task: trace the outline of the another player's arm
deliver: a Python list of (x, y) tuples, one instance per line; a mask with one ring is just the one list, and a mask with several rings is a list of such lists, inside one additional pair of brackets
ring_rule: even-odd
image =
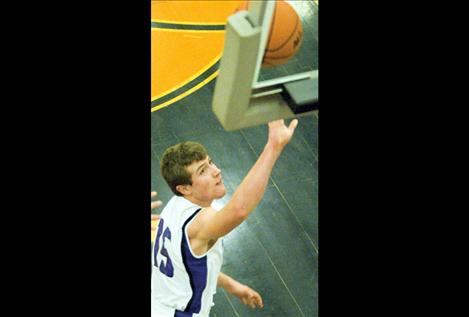
[[(155, 209), (161, 206), (162, 204), (163, 203), (159, 200), (155, 200), (157, 201), (151, 201), (151, 209)], [(151, 220), (154, 221), (159, 220), (160, 218), (160, 216), (156, 214), (151, 214)], [(157, 197), (157, 193), (156, 191), (152, 191), (151, 194), (151, 199), (155, 199)], [(151, 230), (154, 231), (156, 230), (156, 224), (152, 223), (151, 226)]]
[(256, 162), (235, 192), (228, 204), (217, 213), (209, 207), (204, 211), (204, 215), (199, 220), (194, 222), (194, 226), (190, 227), (192, 237), (204, 241), (215, 240), (225, 235), (243, 222), (255, 208), (264, 194), (272, 169), (285, 146), (290, 141), (298, 122), (296, 119), (291, 122), (289, 127), (286, 127), (283, 120), (279, 120), (269, 123), (269, 138), (261, 154)]

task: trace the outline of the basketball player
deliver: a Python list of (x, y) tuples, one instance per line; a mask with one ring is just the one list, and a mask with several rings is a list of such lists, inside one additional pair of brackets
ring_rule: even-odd
[(212, 201), (223, 197), (226, 193), (221, 172), (213, 162), (203, 146), (194, 142), (186, 142), (175, 145), (166, 150), (161, 161), (161, 173), (175, 195), (169, 200), (161, 213), (152, 258), (152, 317), (208, 317), (213, 301), (213, 297), (217, 286), (224, 288), (227, 292), (236, 296), (244, 303), (252, 308), (263, 307), (262, 298), (257, 292), (247, 286), (220, 272), (222, 264), (223, 250), (222, 237), (245, 221), (263, 197), (272, 169), (279, 156), (292, 137), (298, 122), (295, 118), (287, 128), (283, 120), (270, 122), (268, 140), (258, 159), (234, 193), (230, 201), (219, 212), (212, 207)]

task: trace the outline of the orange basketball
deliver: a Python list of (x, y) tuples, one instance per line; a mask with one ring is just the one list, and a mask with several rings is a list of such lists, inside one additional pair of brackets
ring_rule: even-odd
[[(270, 31), (266, 45), (264, 57), (262, 63), (262, 67), (271, 67), (284, 64), (297, 53), (301, 45), (303, 37), (303, 32), (301, 20), (297, 13), (290, 4), (283, 0), (277, 0), (271, 22)], [(249, 1), (245, 1), (240, 5), (236, 11), (244, 10), (248, 10), (249, 6)]]

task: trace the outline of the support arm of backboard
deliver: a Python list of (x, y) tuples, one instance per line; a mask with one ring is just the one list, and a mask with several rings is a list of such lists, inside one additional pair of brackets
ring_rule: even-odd
[[(282, 118), (286, 119), (307, 114), (307, 112), (301, 112), (295, 113), (289, 105), (293, 99), (295, 103), (299, 97), (304, 102), (305, 96), (298, 96), (299, 86), (293, 83), (307, 80), (317, 84), (317, 71), (303, 73), (258, 83), (256, 81), (260, 66), (259, 53), (264, 51), (265, 43), (262, 43), (262, 26), (256, 25), (247, 11), (241, 11), (229, 17), (226, 25), (224, 50), (220, 65), (220, 71), (216, 83), (212, 105), (212, 109), (225, 130), (229, 131), (261, 124), (274, 120)], [(306, 96), (307, 100), (317, 99), (317, 88), (316, 96)], [(287, 83), (294, 86), (287, 87)]]

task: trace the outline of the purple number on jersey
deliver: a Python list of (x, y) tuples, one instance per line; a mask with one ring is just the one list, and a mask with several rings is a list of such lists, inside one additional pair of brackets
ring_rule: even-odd
[[(163, 241), (161, 250), (160, 254), (166, 257), (167, 260), (165, 265), (162, 259), (159, 268), (162, 273), (169, 277), (173, 277), (174, 273), (172, 262), (166, 249), (165, 248), (165, 238), (171, 241), (171, 233), (168, 227), (164, 231), (162, 239)], [(158, 232), (155, 240), (154, 255), (154, 266), (158, 268), (157, 256), (159, 249), (159, 240), (163, 230), (164, 223), (164, 219), (161, 218), (159, 221)]]

